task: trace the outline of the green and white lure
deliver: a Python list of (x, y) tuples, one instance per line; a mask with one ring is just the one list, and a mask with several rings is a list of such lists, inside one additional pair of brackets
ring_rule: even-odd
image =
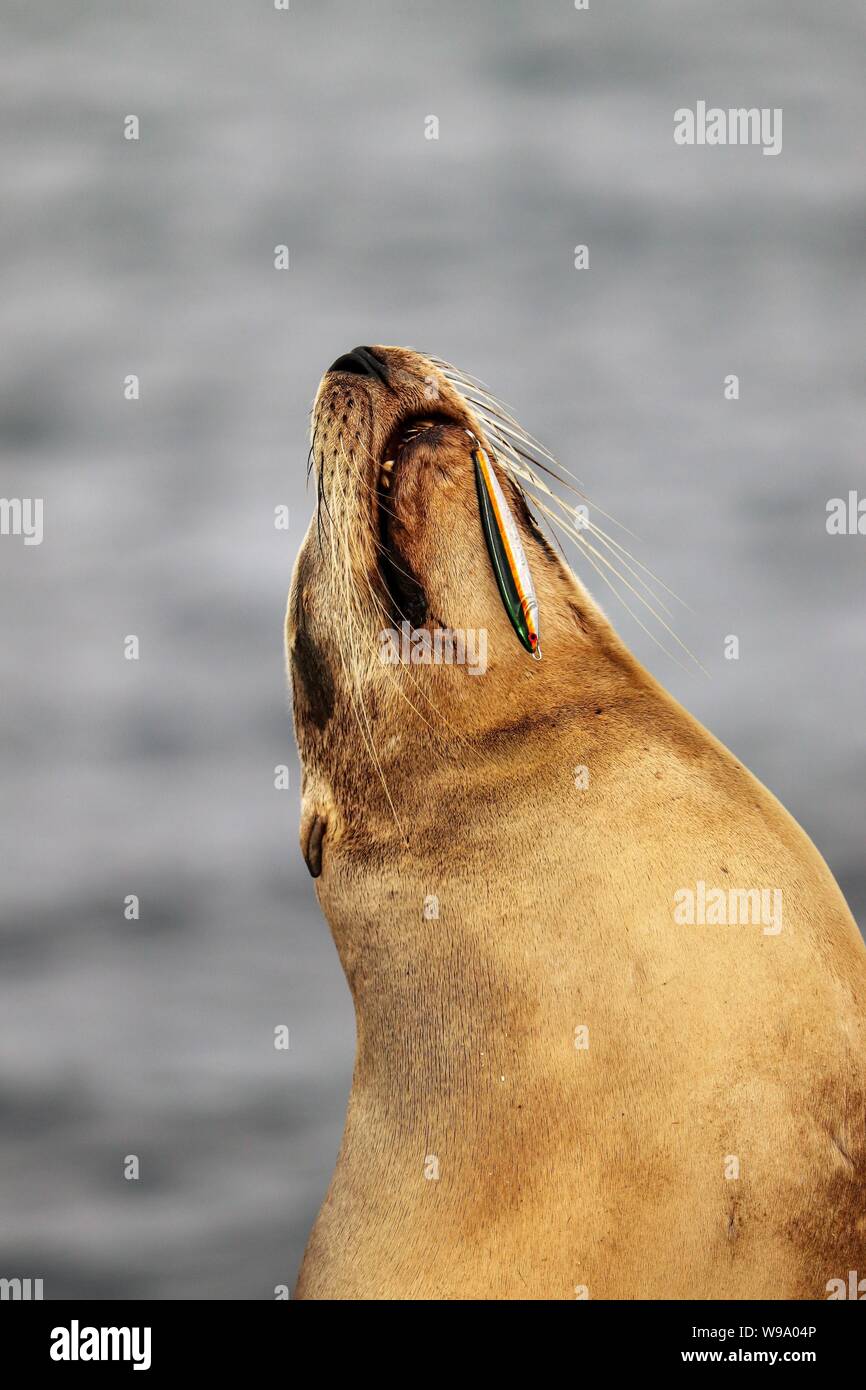
[(539, 641), (538, 603), (527, 560), (520, 538), (517, 524), (487, 454), (473, 433), (467, 431), (473, 444), (472, 450), (482, 527), (498, 587), (505, 609), (521, 643), (536, 660), (542, 659)]

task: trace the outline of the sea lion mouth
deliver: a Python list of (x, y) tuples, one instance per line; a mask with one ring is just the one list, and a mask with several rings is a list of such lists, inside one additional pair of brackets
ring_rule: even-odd
[(434, 442), (435, 432), (443, 427), (453, 427), (458, 424), (456, 418), (439, 411), (413, 413), (400, 422), (391, 433), (385, 445), (379, 466), (375, 491), (376, 517), (375, 523), (378, 534), (379, 567), (383, 584), (387, 592), (393, 618), (397, 620), (407, 619), (415, 628), (424, 623), (429, 615), (427, 596), (395, 534), (397, 519), (394, 504), (394, 495), (400, 470), (410, 465), (409, 454), (421, 438), (428, 447)]
[(377, 491), (382, 499), (386, 498), (391, 489), (396, 471), (402, 461), (403, 456), (410, 445), (422, 435), (443, 425), (452, 426), (458, 423), (456, 419), (441, 412), (421, 412), (407, 416), (392, 432), (382, 452), (377, 481)]

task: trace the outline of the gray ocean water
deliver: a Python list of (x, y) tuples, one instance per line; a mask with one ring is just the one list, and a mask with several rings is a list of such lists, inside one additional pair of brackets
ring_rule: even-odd
[[(3, 281), (0, 392), (4, 495), (44, 498), (44, 544), (0, 539), (3, 819), (0, 873), (0, 1274), (44, 1278), (46, 1297), (267, 1298), (292, 1279), (336, 1155), (354, 1048), (351, 1002), (297, 845), (297, 777), (282, 661), (282, 618), (292, 562), (313, 505), (304, 481), (309, 406), (322, 370), (355, 343), (406, 343), (451, 359), (486, 381), (585, 483), (590, 496), (638, 535), (634, 552), (686, 600), (674, 624), (711, 676), (689, 675), (664, 655), (586, 568), (579, 570), (641, 659), (778, 794), (823, 851), (861, 922), (866, 922), (864, 536), (827, 536), (826, 500), (866, 488), (863, 327), (866, 307), (864, 9), (852, 0), (821, 6), (801, 0), (631, 0), (578, 12), (569, 1), (293, 0), (286, 14), (266, 0), (81, 0), (39, 4), (2, 0), (0, 62)], [(672, 112), (696, 104), (783, 108), (783, 150), (676, 147)], [(275, 765), (290, 764), (292, 789), (274, 790)], [(125, 895), (140, 895), (140, 921), (123, 918)], [(123, 660), (126, 635), (140, 637), (140, 661)], [(126, 115), (139, 115), (140, 140), (122, 138)], [(726, 635), (740, 637), (740, 660), (722, 658)], [(272, 524), (280, 503), (292, 509), (288, 534)], [(589, 245), (590, 269), (574, 270), (575, 245)], [(740, 376), (740, 400), (723, 399), (728, 373)], [(135, 373), (141, 400), (124, 400), (123, 378)], [(285, 243), (291, 269), (274, 270), (274, 245)], [(274, 1050), (274, 1027), (290, 1028), (290, 1050)], [(124, 1180), (125, 1156), (139, 1157), (140, 1180)], [(429, 114), (440, 119), (439, 141), (423, 138)]]

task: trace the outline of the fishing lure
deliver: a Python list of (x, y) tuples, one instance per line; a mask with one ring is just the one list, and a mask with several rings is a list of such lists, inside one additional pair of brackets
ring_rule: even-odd
[(537, 660), (542, 657), (539, 644), (538, 603), (528, 564), (515, 520), (487, 455), (473, 434), (468, 431), (473, 442), (472, 450), (482, 526), (501, 597), (508, 616), (523, 646)]

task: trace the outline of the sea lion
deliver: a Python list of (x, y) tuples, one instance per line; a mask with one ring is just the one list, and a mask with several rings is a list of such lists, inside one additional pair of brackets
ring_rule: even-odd
[[(302, 769), (301, 845), (351, 990), (357, 1018), (357, 1056), (338, 1166), (307, 1246), (295, 1294), (301, 1298), (645, 1299), (824, 1298), (854, 1270), (866, 1277), (866, 949), (823, 858), (778, 801), (641, 667), (539, 529), (526, 501), (539, 477), (525, 439), (488, 395), (437, 361), (402, 348), (363, 346), (339, 358), (323, 378), (314, 403), (311, 457), (320, 501), (296, 563), (287, 615), (287, 648)], [(471, 452), (474, 440), (485, 447), (516, 521), (538, 594), (543, 658), (535, 661), (514, 637), (481, 535)], [(456, 660), (393, 662), (380, 634), (406, 622), (416, 631), (485, 631), (488, 657), (483, 675)]]

